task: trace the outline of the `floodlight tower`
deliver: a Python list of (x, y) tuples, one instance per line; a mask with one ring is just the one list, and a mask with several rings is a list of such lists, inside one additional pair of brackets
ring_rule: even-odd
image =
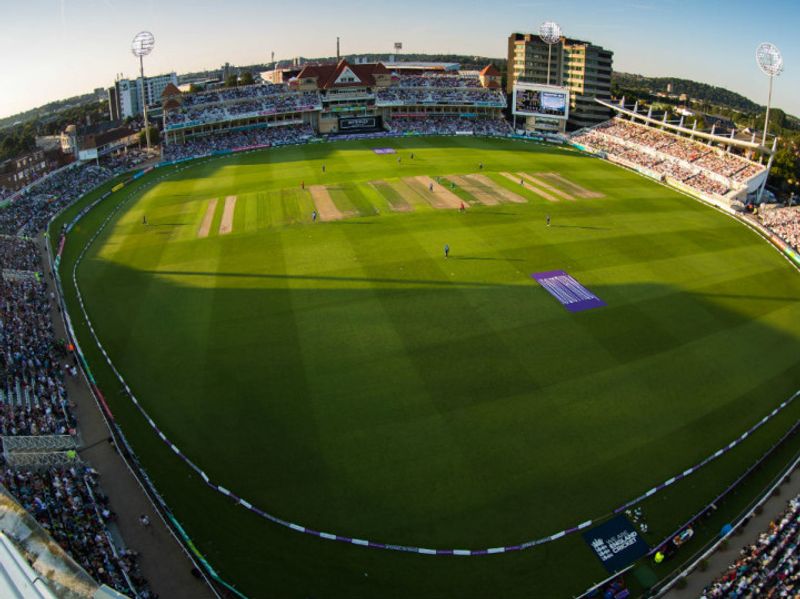
[(154, 47), (154, 38), (153, 34), (147, 31), (142, 31), (135, 36), (131, 45), (131, 50), (134, 56), (138, 57), (140, 62), (141, 92), (141, 97), (143, 112), (146, 141), (148, 152), (151, 148), (151, 143), (145, 91), (145, 83), (143, 64), (143, 58), (151, 53)]
[(560, 26), (554, 22), (548, 21), (541, 24), (539, 28), (539, 35), (543, 42), (548, 45), (547, 81), (547, 84), (550, 85), (551, 57), (552, 51), (552, 46), (560, 41), (562, 33)]
[(769, 77), (769, 88), (767, 109), (766, 111), (764, 129), (762, 139), (762, 147), (766, 142), (771, 104), (771, 100), (773, 85), (773, 79), (781, 73), (783, 69), (783, 58), (779, 49), (774, 45), (765, 41), (757, 47), (756, 54), (756, 60), (759, 67), (762, 72)]

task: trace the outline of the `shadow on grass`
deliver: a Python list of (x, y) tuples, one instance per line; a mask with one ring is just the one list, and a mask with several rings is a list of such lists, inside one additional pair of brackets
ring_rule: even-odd
[(610, 227), (585, 226), (577, 225), (553, 224), (549, 225), (553, 228), (570, 228), (575, 229), (598, 230), (612, 230), (612, 228)]
[(488, 261), (511, 262), (523, 262), (523, 259), (515, 258), (492, 257), (470, 256), (457, 256), (451, 255), (447, 258), (451, 260), (470, 261)]
[[(799, 282), (780, 283), (783, 301), (761, 279), (744, 277), (690, 291), (662, 284), (628, 284), (591, 287), (608, 306), (573, 315), (536, 284), (472, 283), (379, 277), (296, 276), (279, 273), (140, 271), (109, 262), (88, 261), (78, 270), (87, 306), (106, 348), (161, 428), (215, 480), (267, 510), (325, 530), (355, 532), (365, 537), (435, 546), (496, 545), (554, 531), (611, 508), (689, 466), (731, 440), (786, 398), (800, 376), (798, 325), (783, 317), (788, 331), (773, 329), (756, 320), (796, 302)], [(561, 596), (564, 574), (547, 556), (576, 568), (575, 586), (589, 586), (597, 562), (585, 546), (564, 541), (503, 561), (414, 560), (414, 556), (379, 556), (382, 565), (369, 565), (371, 585), (400, 579), (407, 597), (451, 596), (454, 583), (465, 598), (473, 589), (492, 589), (497, 596), (517, 597), (522, 570), (543, 596)], [(206, 543), (256, 552), (266, 543), (249, 532), (265, 530), (245, 512), (216, 511), (218, 497), (202, 492), (177, 502), (177, 513), (218, 536)], [(305, 563), (340, 547), (278, 531), (287, 577), (301, 580)], [(342, 567), (314, 577), (313, 587), (346, 590), (337, 596), (360, 596), (351, 589), (364, 581), (348, 571), (346, 561), (372, 559), (353, 552), (331, 556)], [(675, 521), (712, 496), (718, 482), (698, 477), (672, 505)], [(158, 482), (180, 493), (186, 483), (186, 468), (144, 459)], [(738, 389), (719, 383), (720, 393), (708, 393), (708, 377), (740, 380), (741, 364), (770, 352), (775, 358), (747, 374), (749, 380)], [(222, 566), (236, 571), (237, 552), (216, 556)], [(162, 450), (154, 434), (141, 423), (140, 436)], [(213, 288), (196, 286), (195, 277), (216, 277)], [(122, 399), (112, 398), (114, 413), (131, 410)], [(724, 474), (734, 476), (742, 467), (733, 460)], [(247, 524), (247, 533), (229, 534), (240, 521)]]

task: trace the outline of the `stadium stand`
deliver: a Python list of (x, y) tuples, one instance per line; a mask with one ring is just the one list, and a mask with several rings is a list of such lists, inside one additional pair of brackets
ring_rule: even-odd
[(40, 231), (52, 216), (90, 190), (113, 176), (113, 172), (106, 167), (86, 166), (67, 168), (43, 180), (16, 197), (9, 208), (0, 210), (0, 234), (13, 235), (28, 235)]
[(415, 87), (403, 85), (397, 87), (378, 90), (376, 97), (376, 106), (419, 105), (432, 105), (483, 106), (501, 108), (505, 108), (506, 103), (505, 98), (499, 91), (491, 89), (475, 88), (464, 86), (464, 88), (427, 86)]
[(618, 117), (589, 129), (578, 131), (572, 138), (573, 142), (604, 152), (629, 166), (642, 168), (663, 177), (670, 177), (702, 193), (722, 197), (764, 171), (765, 167), (735, 154), (723, 152), (708, 145), (642, 124), (634, 123)]
[[(452, 74), (400, 75), (390, 73), (383, 64), (350, 64), (344, 60), (334, 64), (306, 65), (288, 84), (264, 84), (186, 94), (173, 90), (162, 98), (165, 116), (166, 147), (213, 135), (224, 135), (237, 130), (304, 124), (310, 126), (316, 135), (346, 135), (383, 132), (385, 121), (409, 116), (460, 117), (498, 121), (502, 120), (502, 111), (506, 106), (506, 98), (496, 85), (482, 81), (480, 77)], [(452, 133), (455, 121), (425, 128), (419, 125), (398, 123), (385, 129), (391, 133)], [(489, 135), (510, 133), (509, 127), (494, 124), (471, 125), (461, 130)], [(189, 151), (176, 149), (172, 155), (192, 155)], [(231, 145), (223, 142), (221, 149), (227, 149)]]
[(797, 552), (800, 529), (800, 495), (790, 500), (784, 513), (770, 524), (769, 529), (760, 535), (756, 543), (742, 549), (738, 559), (728, 567), (727, 571), (704, 589), (702, 599), (774, 597), (796, 597), (800, 589), (800, 557)]
[(228, 100), (219, 100), (220, 93), (215, 92), (206, 95), (201, 99), (209, 101), (205, 102), (194, 98), (180, 110), (173, 110), (167, 112), (167, 126), (182, 125), (189, 123), (195, 124), (212, 123), (239, 119), (249, 116), (256, 116), (264, 114), (291, 113), (307, 111), (319, 106), (319, 99), (316, 93), (306, 92), (298, 93), (284, 88), (283, 94), (270, 93), (250, 95)]
[[(66, 399), (64, 376), (77, 374), (74, 364), (62, 363), (66, 356), (65, 347), (56, 343), (49, 315), (50, 303), (45, 284), (33, 277), (9, 276), (5, 268), (0, 283), (0, 413), (0, 431), (5, 435), (75, 434), (76, 423)], [(27, 267), (36, 262), (36, 247), (22, 239), (16, 254), (18, 263), (23, 262)], [(9, 239), (5, 239), (1, 247), (13, 247)]]
[(416, 117), (396, 117), (386, 121), (387, 128), (390, 133), (399, 134), (413, 133), (423, 135), (439, 135), (443, 134), (454, 135), (460, 133), (470, 133), (476, 135), (506, 135), (511, 133), (510, 125), (503, 119), (477, 118), (473, 119), (447, 116), (418, 116)]
[(782, 239), (794, 249), (800, 251), (800, 207), (789, 207), (763, 206), (759, 211), (759, 218), (762, 224), (773, 232)]
[(63, 340), (56, 339), (51, 315), (55, 300), (41, 277), (42, 267), (37, 246), (31, 239), (13, 235), (18, 232), (38, 233), (52, 216), (91, 189), (112, 177), (114, 172), (142, 159), (140, 154), (113, 160), (107, 167), (78, 166), (59, 172), (35, 185), (0, 211), (0, 398), (0, 434), (4, 440), (0, 471), (0, 482), (44, 527), (59, 544), (96, 580), (130, 596), (151, 597), (151, 593), (138, 571), (134, 554), (116, 546), (107, 526), (114, 516), (97, 484), (97, 473), (83, 464), (74, 452), (59, 453), (60, 464), (41, 464), (25, 468), (12, 465), (7, 458), (12, 440), (59, 438), (76, 439), (77, 433), (74, 406), (68, 401), (65, 383), (68, 377), (77, 377), (77, 362)]
[(184, 144), (172, 144), (164, 148), (164, 159), (172, 161), (208, 155), (217, 152), (241, 148), (275, 146), (304, 143), (315, 136), (312, 128), (308, 125), (289, 125), (285, 126), (257, 129), (248, 131), (228, 132), (201, 137), (192, 138)]
[(107, 525), (115, 516), (97, 485), (97, 473), (92, 469), (80, 464), (67, 467), (51, 467), (41, 471), (3, 469), (0, 473), (0, 482), (60, 545), (96, 580), (130, 596), (146, 597), (151, 595), (136, 567), (136, 553), (114, 547)]
[(165, 105), (165, 125), (168, 131), (185, 128), (195, 128), (202, 125), (226, 123), (256, 117), (264, 117), (280, 114), (296, 114), (320, 109), (321, 105), (318, 93), (306, 91), (300, 92), (283, 85), (257, 85), (210, 91), (171, 97), (169, 105)]
[(396, 76), (394, 79), (397, 87), (404, 88), (481, 88), (481, 81), (476, 77), (469, 77), (457, 75), (428, 74), (421, 76)]

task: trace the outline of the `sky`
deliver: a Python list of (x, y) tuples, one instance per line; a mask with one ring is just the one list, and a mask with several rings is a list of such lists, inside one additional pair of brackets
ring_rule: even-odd
[(508, 35), (513, 32), (535, 32), (542, 21), (556, 20), (566, 36), (592, 41), (614, 51), (614, 70), (654, 76), (676, 76), (725, 87), (766, 105), (768, 81), (755, 64), (755, 49), (761, 41), (770, 41), (781, 49), (787, 67), (775, 83), (773, 105), (800, 116), (800, 0), (773, 0), (768, 3), (738, 0), (510, 0), (503, 2), (484, 0), (306, 0), (295, 2), (263, 0), (0, 0), (0, 117), (113, 84), (116, 74), (133, 77), (138, 73), (138, 61), (130, 52), (130, 40), (141, 30), (150, 30), (156, 37), (155, 51), (145, 60), (146, 74), (216, 69), (226, 62), (240, 65), (269, 62), (272, 51), (278, 59), (335, 55), (335, 36), (341, 36), (342, 53), (391, 52), (394, 42), (401, 41), (405, 51), (419, 53), (452, 53), (498, 57), (506, 57)]

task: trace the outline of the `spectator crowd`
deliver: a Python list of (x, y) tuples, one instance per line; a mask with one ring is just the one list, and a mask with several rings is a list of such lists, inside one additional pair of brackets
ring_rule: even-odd
[(322, 108), (318, 92), (302, 92), (293, 90), (284, 85), (254, 85), (185, 95), (178, 105), (166, 111), (166, 121), (167, 127), (190, 123), (195, 124), (222, 122), (250, 116), (300, 112)]
[(305, 143), (314, 136), (313, 128), (306, 124), (256, 129), (247, 131), (221, 133), (190, 139), (183, 144), (173, 143), (164, 147), (164, 160), (172, 161), (203, 156), (217, 152), (249, 147), (266, 146), (275, 146)]
[(146, 583), (138, 569), (135, 552), (117, 549), (113, 544), (106, 525), (116, 517), (109, 506), (107, 497), (99, 490), (97, 482), (98, 474), (92, 469), (77, 462), (72, 466), (50, 467), (45, 469), (35, 470), (3, 468), (0, 472), (0, 482), (74, 560), (99, 583), (107, 585), (130, 596), (153, 596), (146, 588)]
[(500, 136), (512, 133), (510, 125), (503, 119), (481, 118), (469, 118), (446, 116), (425, 115), (418, 117), (396, 117), (386, 120), (385, 124), (389, 132), (393, 134), (403, 134), (410, 133), (424, 135), (454, 135), (458, 133), (470, 133), (475, 135)]
[(409, 105), (455, 105), (506, 108), (506, 97), (498, 90), (480, 88), (430, 87), (422, 87), (398, 86), (378, 90), (376, 94), (376, 106)]
[(768, 206), (764, 205), (759, 210), (759, 216), (762, 223), (797, 251), (800, 251), (800, 207), (788, 207)]
[[(77, 166), (58, 172), (34, 185), (28, 191), (0, 210), (0, 436), (77, 435), (74, 407), (67, 397), (67, 381), (77, 376), (77, 358), (65, 340), (57, 338), (51, 315), (55, 307), (55, 297), (42, 278), (42, 264), (36, 243), (32, 239), (15, 235), (20, 232), (32, 234), (39, 232), (53, 214), (110, 177), (119, 169), (127, 169), (133, 161), (143, 160), (144, 156), (133, 153), (109, 160), (107, 167)], [(114, 546), (107, 524), (115, 517), (97, 483), (97, 473), (73, 455), (65, 465), (21, 468), (11, 466), (0, 456), (0, 482), (49, 533), (58, 544), (96, 580), (132, 596), (153, 597), (137, 566), (136, 554)]]
[(471, 77), (459, 75), (449, 75), (428, 74), (419, 76), (395, 76), (392, 81), (396, 87), (407, 88), (435, 88), (439, 89), (456, 88), (481, 88), (481, 81), (476, 77)]
[(33, 235), (42, 229), (52, 216), (95, 187), (105, 182), (114, 175), (113, 171), (105, 167), (76, 165), (57, 171), (14, 198), (11, 205), (6, 208), (0, 208), (0, 234), (11, 235)]
[(771, 522), (768, 530), (760, 534), (756, 543), (742, 549), (737, 560), (729, 566), (725, 573), (704, 589), (702, 599), (718, 599), (729, 598), (744, 599), (798, 597), (800, 593), (800, 553), (797, 548), (800, 537), (800, 497), (795, 497), (789, 501), (787, 509), (778, 519)]
[(750, 161), (741, 156), (649, 126), (615, 118), (586, 131), (581, 131), (572, 138), (578, 143), (590, 146), (657, 173), (672, 177), (700, 191), (723, 196), (734, 185), (743, 183), (764, 170), (764, 166)]

